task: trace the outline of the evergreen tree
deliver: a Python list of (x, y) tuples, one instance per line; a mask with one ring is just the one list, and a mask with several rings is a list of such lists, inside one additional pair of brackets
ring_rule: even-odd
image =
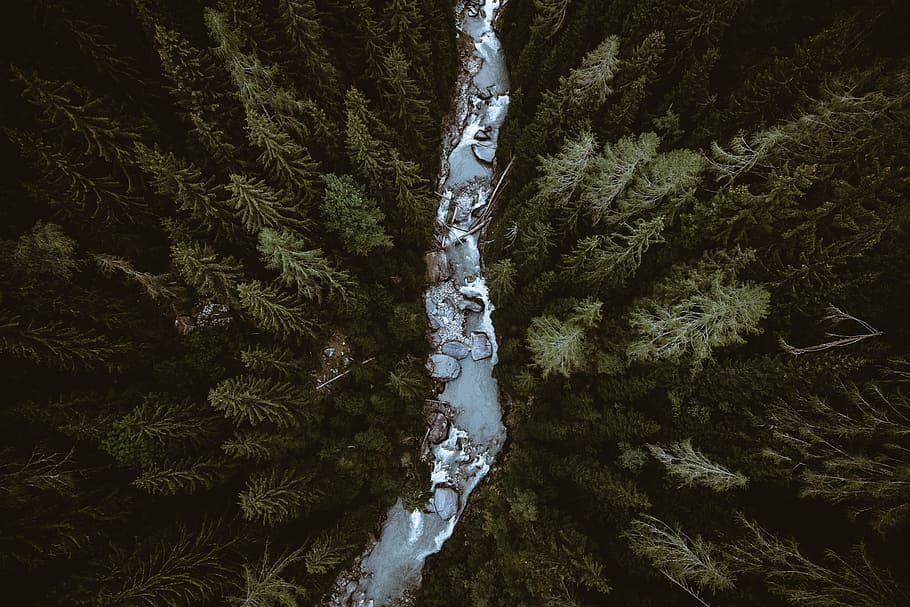
[(267, 470), (255, 473), (248, 481), (246, 489), (240, 494), (240, 502), (244, 517), (249, 520), (272, 526), (288, 522), (300, 516), (305, 506), (314, 499), (314, 490), (310, 486), (312, 474), (305, 474), (286, 466), (275, 466)]
[(254, 565), (246, 562), (243, 566), (243, 581), (242, 594), (228, 598), (228, 604), (234, 607), (296, 607), (299, 600), (308, 594), (303, 587), (293, 581), (289, 581), (281, 577), (287, 569), (301, 561), (304, 555), (302, 548), (279, 555), (273, 562), (270, 558), (268, 543), (258, 563)]
[(219, 199), (220, 188), (215, 187), (210, 179), (206, 179), (198, 168), (177, 158), (173, 153), (166, 154), (138, 143), (136, 149), (138, 164), (148, 177), (153, 188), (159, 195), (171, 199), (179, 211), (187, 213), (192, 221), (219, 235), (230, 235), (234, 233), (235, 227), (229, 208)]
[(652, 455), (665, 466), (669, 475), (675, 479), (682, 486), (702, 485), (714, 491), (724, 491), (734, 488), (741, 488), (746, 486), (748, 479), (740, 473), (735, 473), (712, 461), (692, 447), (691, 441), (687, 439), (678, 443), (674, 443), (666, 447), (649, 443), (647, 446)]
[(688, 591), (698, 598), (689, 587), (690, 583), (701, 590), (708, 590), (714, 592), (730, 589), (734, 586), (734, 576), (727, 566), (716, 557), (717, 549), (699, 536), (694, 539), (654, 517), (646, 516), (633, 521), (624, 534), (633, 552), (637, 555), (646, 559), (667, 578)]
[(283, 428), (298, 425), (304, 411), (303, 407), (308, 399), (303, 390), (286, 382), (280, 382), (265, 378), (244, 375), (225, 380), (209, 392), (209, 403), (218, 411), (223, 412), (226, 418), (232, 419), (237, 423), (245, 421), (252, 425), (256, 425), (266, 422), (271, 422)]
[(302, 223), (297, 218), (297, 213), (283, 192), (277, 191), (268, 186), (264, 181), (240, 175), (231, 175), (227, 188), (231, 195), (227, 202), (236, 211), (238, 218), (245, 229), (252, 234), (257, 234), (264, 228), (276, 228), (298, 226)]
[(231, 553), (237, 548), (238, 538), (225, 533), (217, 524), (205, 523), (198, 529), (191, 529), (181, 524), (168, 536), (137, 542), (131, 550), (117, 549), (109, 556), (99, 577), (94, 581), (93, 588), (97, 593), (93, 603), (103, 606), (132, 605), (143, 607), (157, 607), (162, 604), (187, 607), (212, 599), (231, 583), (234, 575), (230, 562)]
[(329, 103), (340, 98), (339, 76), (326, 46), (324, 31), (314, 0), (280, 0), (279, 4), (287, 35), (294, 44), (295, 55), (299, 58), (302, 67), (300, 71), (304, 75), (312, 93), (319, 99)]
[(280, 272), (279, 281), (288, 287), (297, 291), (298, 296), (308, 300), (320, 302), (328, 295), (335, 295), (344, 300), (353, 283), (348, 272), (336, 269), (323, 255), (320, 249), (307, 249), (305, 240), (291, 231), (278, 232), (267, 228), (260, 232), (258, 249), (268, 268)]
[(269, 286), (264, 285), (258, 281), (239, 284), (237, 288), (241, 305), (244, 311), (250, 315), (257, 326), (282, 338), (296, 340), (302, 337), (313, 335), (316, 325), (296, 298)]
[(382, 224), (385, 217), (374, 201), (368, 198), (363, 188), (350, 177), (328, 174), (323, 177), (326, 184), (325, 196), (321, 209), (323, 220), (326, 225), (340, 236), (344, 248), (350, 253), (358, 255), (365, 255), (377, 248), (391, 248), (392, 242), (383, 229)]
[(232, 257), (221, 257), (207, 244), (191, 241), (177, 241), (171, 247), (171, 259), (177, 271), (186, 283), (202, 295), (233, 303), (237, 300), (237, 286), (245, 276), (242, 264)]

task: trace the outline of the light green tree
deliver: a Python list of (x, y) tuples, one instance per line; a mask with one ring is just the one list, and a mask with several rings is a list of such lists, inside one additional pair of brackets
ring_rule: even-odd
[(266, 228), (260, 232), (258, 249), (267, 268), (279, 272), (279, 281), (289, 288), (296, 290), (297, 294), (305, 299), (320, 302), (328, 295), (335, 295), (344, 300), (353, 284), (353, 280), (347, 272), (338, 269), (326, 259), (320, 249), (308, 249), (305, 240), (295, 233), (285, 230), (280, 232)]
[(298, 425), (305, 412), (305, 408), (308, 398), (302, 389), (289, 383), (276, 381), (271, 379), (246, 375), (241, 375), (223, 381), (209, 392), (209, 401), (214, 409), (223, 413), (225, 417), (233, 420), (237, 423), (245, 422), (255, 426), (268, 421), (282, 428)]
[(655, 517), (644, 516), (632, 521), (629, 527), (623, 534), (635, 554), (647, 560), (667, 578), (697, 598), (697, 592), (690, 587), (714, 592), (733, 589), (735, 577), (726, 564), (717, 558), (718, 550), (699, 536), (693, 538)]
[(714, 491), (721, 492), (736, 488), (744, 488), (749, 480), (741, 473), (733, 472), (721, 465), (714, 462), (693, 448), (690, 439), (664, 446), (655, 444), (646, 444), (648, 449), (655, 458), (664, 465), (670, 477), (676, 480), (680, 486), (704, 486)]
[(231, 195), (227, 202), (236, 212), (241, 223), (247, 231), (253, 234), (257, 234), (264, 228), (284, 228), (297, 226), (301, 224), (296, 211), (283, 193), (272, 188), (262, 180), (239, 175), (232, 174), (227, 188)]
[(326, 187), (324, 200), (321, 207), (323, 222), (331, 230), (338, 234), (345, 249), (352, 254), (365, 255), (377, 248), (391, 248), (392, 242), (384, 230), (382, 224), (385, 218), (383, 213), (376, 203), (368, 198), (364, 189), (349, 176), (339, 176), (329, 174), (324, 176)]
[(318, 495), (311, 486), (312, 474), (301, 472), (288, 465), (277, 465), (267, 470), (254, 472), (248, 480), (246, 488), (240, 493), (240, 505), (245, 519), (267, 525), (274, 526), (288, 522), (300, 516), (305, 506), (313, 501)]
[(237, 286), (244, 277), (244, 270), (242, 264), (232, 257), (224, 257), (215, 252), (209, 244), (192, 241), (177, 241), (171, 247), (171, 259), (177, 271), (184, 281), (199, 293), (203, 295), (216, 298), (223, 302), (232, 303), (237, 302)]

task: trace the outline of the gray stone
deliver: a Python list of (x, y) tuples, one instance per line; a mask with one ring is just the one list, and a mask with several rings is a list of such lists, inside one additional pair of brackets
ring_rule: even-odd
[(429, 253), (425, 256), (427, 275), (428, 282), (432, 284), (439, 283), (449, 279), (452, 273), (445, 251), (440, 250)]
[(483, 311), (483, 306), (479, 303), (471, 300), (465, 299), (459, 303), (458, 307), (460, 311), (468, 311), (472, 312), (479, 313)]
[(476, 158), (480, 161), (489, 164), (493, 162), (496, 152), (496, 148), (490, 145), (474, 144), (472, 146), (472, 150)]
[(451, 341), (444, 343), (441, 349), (442, 353), (460, 360), (465, 359), (470, 353), (470, 347), (463, 343), (456, 341)]
[(491, 139), (489, 133), (485, 130), (477, 130), (473, 138), (477, 141), (488, 141)]
[(448, 420), (444, 414), (440, 413), (434, 413), (430, 421), (429, 431), (426, 439), (433, 444), (438, 444), (445, 440), (448, 436), (449, 424)]
[(472, 359), (476, 361), (492, 357), (492, 345), (489, 338), (486, 333), (480, 332), (472, 332), (472, 342), (471, 353)]
[(444, 520), (448, 520), (452, 518), (457, 514), (459, 506), (459, 495), (454, 489), (447, 487), (439, 487), (435, 490), (433, 499), (435, 512)]
[(443, 354), (432, 354), (429, 360), (428, 368), (432, 377), (438, 379), (445, 381), (450, 381), (455, 379), (460, 375), (461, 369), (459, 361), (454, 357)]

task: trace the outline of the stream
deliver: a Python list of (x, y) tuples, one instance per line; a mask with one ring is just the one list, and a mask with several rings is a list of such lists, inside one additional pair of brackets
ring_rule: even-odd
[(435, 348), (426, 366), (443, 390), (428, 402), (428, 430), (421, 449), (432, 464), (431, 497), (423, 507), (409, 512), (400, 498), (388, 512), (379, 537), (338, 580), (329, 607), (390, 607), (401, 603), (420, 583), (425, 558), (439, 551), (454, 530), (472, 491), (488, 472), (505, 440), (497, 387), (491, 372), (497, 360), (497, 341), (490, 315), (493, 310), (483, 276), (479, 241), (494, 193), (494, 161), (499, 130), (507, 112), (509, 83), (505, 59), (493, 26), (497, 13), (506, 0), (459, 0), (454, 11), (464, 48), (459, 51), (461, 68), (456, 87), (454, 116), (443, 138), (442, 163), (438, 184), (437, 238), (434, 251), (426, 256), (429, 285), (424, 296), (429, 326), (429, 337)]

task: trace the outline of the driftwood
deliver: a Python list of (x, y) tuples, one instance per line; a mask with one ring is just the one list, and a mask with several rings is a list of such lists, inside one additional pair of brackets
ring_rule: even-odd
[[(316, 386), (316, 390), (320, 390), (325, 387), (337, 380), (349, 374), (353, 369), (352, 367), (346, 371), (326, 381), (321, 383)], [(375, 357), (371, 357), (358, 364), (363, 365), (370, 363), (375, 359)]]

